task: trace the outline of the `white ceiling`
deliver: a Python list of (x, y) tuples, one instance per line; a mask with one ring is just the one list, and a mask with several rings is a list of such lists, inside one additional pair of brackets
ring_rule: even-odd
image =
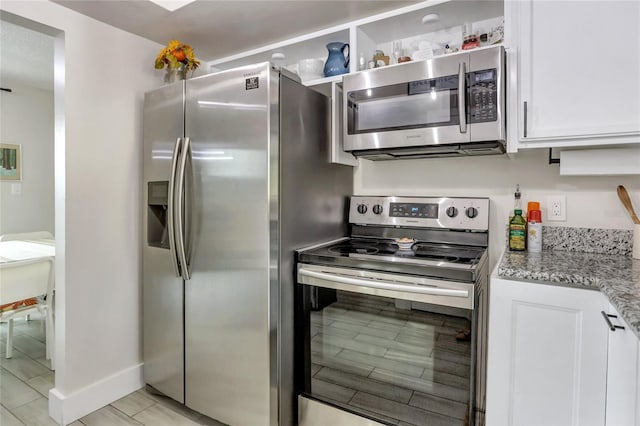
[(47, 90), (53, 90), (53, 59), (54, 41), (53, 37), (4, 21), (0, 21), (0, 86), (11, 88), (11, 83), (23, 83), (35, 87)]
[(283, 1), (277, 0), (252, 1), (238, 0), (231, 1), (207, 0), (197, 0), (183, 7), (171, 12), (148, 0), (52, 0), (57, 3), (103, 22), (165, 45), (173, 38), (193, 46), (197, 59), (208, 61), (318, 30), (415, 3), (418, 1), (375, 0), (352, 0), (348, 1), (314, 0)]

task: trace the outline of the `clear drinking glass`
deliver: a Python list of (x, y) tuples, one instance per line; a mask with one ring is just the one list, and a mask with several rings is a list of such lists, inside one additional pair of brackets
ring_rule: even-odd
[(402, 45), (402, 40), (397, 40), (393, 42), (393, 56), (395, 60), (394, 64), (397, 64), (400, 57), (404, 56), (404, 51)]

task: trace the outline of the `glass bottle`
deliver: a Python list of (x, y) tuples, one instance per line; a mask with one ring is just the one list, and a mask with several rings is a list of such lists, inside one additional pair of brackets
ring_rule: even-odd
[(365, 56), (365, 55), (362, 51), (359, 56), (358, 65), (358, 70), (361, 71), (366, 70), (367, 68), (367, 62)]
[(514, 194), (514, 210), (518, 209), (521, 210), (522, 210), (522, 205), (521, 194), (519, 186), (519, 184), (516, 185), (516, 190)]
[(514, 208), (509, 216), (508, 229), (508, 246), (511, 251), (524, 251), (526, 248), (526, 220), (522, 214), (522, 202), (519, 184), (517, 184), (514, 194)]
[(513, 218), (510, 220), (509, 227), (509, 249), (512, 251), (525, 251), (526, 247), (526, 239), (527, 235), (526, 228), (526, 220), (523, 218), (521, 209), (515, 209)]
[(404, 55), (404, 51), (402, 47), (402, 40), (398, 40), (393, 42), (393, 51), (394, 63), (397, 64), (399, 63), (399, 59)]

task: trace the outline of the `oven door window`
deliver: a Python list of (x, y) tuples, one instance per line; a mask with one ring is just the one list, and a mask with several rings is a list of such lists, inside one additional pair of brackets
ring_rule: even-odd
[(458, 102), (458, 75), (453, 75), (434, 79), (422, 80), (351, 92), (348, 93), (348, 134), (353, 134), (383, 131), (459, 125)]
[[(307, 396), (386, 424), (404, 424), (421, 425), (436, 424), (459, 425), (468, 424), (472, 394), (471, 322), (465, 317), (429, 312), (428, 305), (402, 300), (304, 285), (303, 298), (304, 349), (299, 352), (304, 358), (302, 363), (303, 385), (302, 393)], [(461, 316), (471, 311), (460, 310)]]

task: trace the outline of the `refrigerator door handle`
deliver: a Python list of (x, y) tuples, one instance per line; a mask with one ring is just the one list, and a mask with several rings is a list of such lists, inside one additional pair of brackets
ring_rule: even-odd
[(187, 161), (191, 155), (191, 147), (190, 138), (186, 136), (181, 158), (177, 185), (176, 208), (177, 212), (176, 216), (177, 220), (175, 224), (176, 228), (176, 241), (178, 257), (182, 272), (182, 277), (185, 281), (190, 279), (190, 272), (186, 254), (185, 227), (185, 180)]
[(168, 192), (168, 216), (167, 220), (168, 226), (169, 242), (172, 264), (177, 278), (182, 275), (180, 266), (178, 261), (175, 230), (175, 196), (176, 174), (180, 156), (182, 151), (182, 138), (178, 137), (173, 151), (170, 178)]

